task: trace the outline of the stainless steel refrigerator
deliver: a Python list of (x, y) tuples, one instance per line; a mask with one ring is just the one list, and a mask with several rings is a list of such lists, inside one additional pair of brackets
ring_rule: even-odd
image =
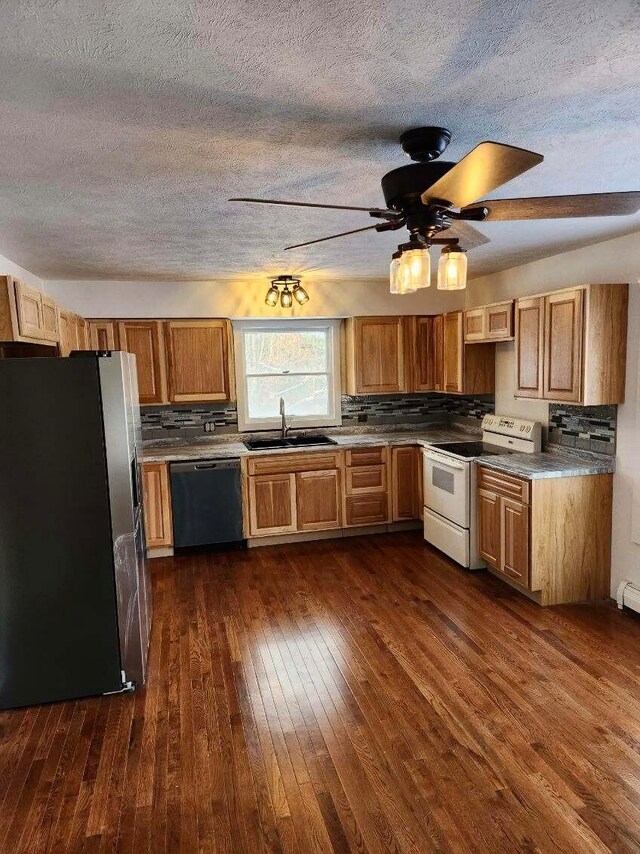
[(78, 353), (69, 358), (0, 358), (0, 709), (128, 690), (144, 683), (151, 624), (151, 596), (146, 557), (141, 496), (141, 439), (135, 357), (124, 352)]

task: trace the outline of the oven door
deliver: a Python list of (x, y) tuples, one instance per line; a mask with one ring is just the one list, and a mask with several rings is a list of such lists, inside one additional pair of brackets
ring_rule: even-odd
[(470, 520), (469, 498), (470, 480), (470, 463), (428, 449), (424, 449), (424, 497), (425, 507), (454, 523), (464, 528), (469, 528)]

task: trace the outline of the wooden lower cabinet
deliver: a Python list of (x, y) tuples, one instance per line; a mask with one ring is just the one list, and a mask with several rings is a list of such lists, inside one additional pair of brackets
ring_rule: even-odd
[(604, 599), (609, 595), (611, 551), (612, 496), (613, 475), (609, 474), (534, 479), (530, 481), (482, 467), (478, 468), (477, 506), (478, 548), (481, 557), (493, 568), (531, 594), (534, 599), (543, 605)]
[(402, 521), (420, 518), (422, 511), (422, 456), (421, 449), (415, 446), (399, 446), (391, 448), (391, 521)]
[(168, 467), (165, 463), (150, 463), (143, 463), (142, 473), (143, 487), (143, 502), (146, 542), (148, 548), (169, 547), (173, 544), (171, 500), (171, 494)]
[(261, 536), (292, 533), (297, 532), (296, 481), (296, 474), (292, 473), (257, 475), (249, 478), (248, 491), (250, 536)]
[(297, 519), (297, 530), (302, 531), (311, 531), (333, 529), (341, 527), (340, 474), (339, 470), (298, 472), (295, 476)]

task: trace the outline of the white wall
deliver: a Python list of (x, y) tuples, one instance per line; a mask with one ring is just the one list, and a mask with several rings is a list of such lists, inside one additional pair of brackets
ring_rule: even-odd
[(46, 281), (45, 288), (60, 304), (86, 317), (158, 317), (162, 318), (175, 317), (341, 317), (357, 315), (418, 314), (436, 313), (464, 307), (464, 292), (444, 293), (434, 287), (404, 296), (390, 295), (388, 280), (351, 280), (309, 281), (304, 277), (301, 281), (311, 297), (305, 306), (296, 305), (293, 310), (273, 309), (264, 305), (264, 297), (269, 283), (267, 277), (219, 280), (203, 282), (95, 281)]
[[(467, 306), (471, 307), (510, 297), (534, 294), (543, 291), (581, 283), (630, 282), (630, 293), (626, 389), (626, 403), (618, 407), (617, 456), (614, 483), (612, 578), (612, 595), (621, 579), (629, 578), (640, 584), (640, 374), (639, 370), (640, 336), (640, 234), (634, 234), (558, 255), (472, 281), (467, 289)], [(549, 405), (534, 401), (514, 401), (515, 383), (514, 344), (505, 342), (497, 347), (496, 388), (496, 411), (547, 421)]]
[(4, 256), (0, 254), (0, 275), (10, 275), (15, 277), (27, 284), (42, 291), (44, 284), (42, 279), (36, 276), (25, 269), (19, 266)]

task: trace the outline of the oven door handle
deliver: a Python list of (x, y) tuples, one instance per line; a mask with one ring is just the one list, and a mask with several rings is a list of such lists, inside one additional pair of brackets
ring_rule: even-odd
[(425, 450), (424, 453), (425, 458), (452, 469), (459, 470), (464, 470), (466, 465), (465, 463), (453, 459), (444, 455), (437, 454), (429, 450)]

